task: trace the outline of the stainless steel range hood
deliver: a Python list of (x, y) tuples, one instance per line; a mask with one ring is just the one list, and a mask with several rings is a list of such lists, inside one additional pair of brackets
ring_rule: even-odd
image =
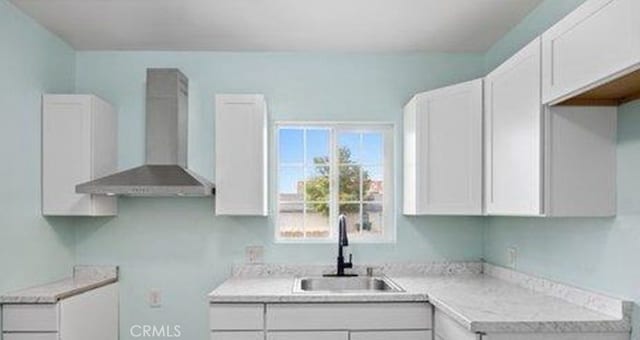
[(212, 195), (214, 188), (213, 184), (187, 169), (188, 137), (188, 79), (178, 69), (147, 69), (146, 116), (146, 164), (142, 166), (120, 172), (76, 186), (76, 193), (111, 195), (146, 196), (207, 196)]

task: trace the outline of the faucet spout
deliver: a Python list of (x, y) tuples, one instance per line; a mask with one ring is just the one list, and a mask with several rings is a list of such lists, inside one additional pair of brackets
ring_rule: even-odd
[(338, 248), (337, 267), (337, 271), (335, 276), (341, 277), (346, 276), (357, 276), (352, 274), (345, 274), (345, 268), (353, 268), (352, 259), (352, 254), (349, 255), (349, 261), (345, 263), (344, 252), (344, 247), (349, 246), (349, 242), (347, 232), (347, 222), (345, 214), (340, 214), (338, 221), (339, 226), (338, 239)]

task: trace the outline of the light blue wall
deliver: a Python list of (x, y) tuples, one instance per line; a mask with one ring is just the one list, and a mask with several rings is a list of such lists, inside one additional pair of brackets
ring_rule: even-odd
[[(125, 168), (141, 164), (144, 152), (144, 96), (145, 68), (150, 67), (178, 67), (190, 78), (190, 161), (193, 170), (213, 179), (213, 93), (263, 93), (267, 97), (271, 120), (344, 120), (393, 122), (400, 128), (403, 105), (417, 92), (474, 78), (483, 75), (484, 55), (407, 54), (396, 55), (276, 53), (222, 53), (104, 52), (78, 52), (77, 57), (77, 91), (99, 94), (115, 105), (119, 112), (120, 167)], [(122, 268), (121, 321), (123, 339), (129, 339), (128, 329), (134, 324), (180, 324), (185, 339), (207, 339), (206, 293), (228, 276), (232, 264), (243, 262), (244, 246), (265, 245), (265, 261), (279, 263), (333, 263), (336, 250), (334, 245), (274, 245), (272, 220), (265, 218), (231, 218), (213, 216), (212, 199), (148, 199), (122, 198), (120, 202), (120, 212), (117, 218), (81, 221), (77, 235), (77, 259), (83, 263), (115, 263)], [(393, 261), (461, 260), (478, 259), (482, 256), (483, 220), (478, 218), (406, 218), (397, 213), (398, 242), (394, 245), (352, 245), (355, 263)], [(163, 308), (153, 310), (146, 306), (145, 295), (150, 288), (161, 289), (164, 299)], [(396, 163), (401, 159), (398, 143)], [(399, 175), (396, 190), (402, 181)], [(398, 165), (396, 173), (403, 173)]]
[(0, 119), (0, 154), (2, 158), (0, 169), (0, 276), (0, 292), (20, 288), (26, 285), (48, 281), (68, 275), (74, 262), (74, 230), (65, 219), (43, 219), (40, 214), (40, 99), (43, 92), (68, 92), (74, 89), (74, 78), (75, 52), (67, 45), (23, 14), (5, 0), (0, 0)]
[[(621, 107), (619, 111), (618, 134), (618, 214), (616, 218), (553, 219), (493, 217), (488, 220), (485, 234), (484, 255), (488, 261), (501, 265), (507, 265), (506, 247), (516, 247), (518, 251), (517, 269), (526, 272), (623, 297), (640, 302), (640, 271), (638, 267), (640, 252), (640, 101)], [(584, 0), (547, 0), (510, 33), (487, 53), (486, 63), (489, 69), (517, 50)], [(640, 328), (640, 317), (634, 317), (635, 329)], [(640, 339), (640, 332), (634, 332), (634, 339)]]
[(530, 13), (515, 27), (488, 50), (485, 57), (485, 63), (487, 71), (491, 71), (497, 66), (510, 57), (531, 41), (580, 5), (586, 0), (545, 0)]

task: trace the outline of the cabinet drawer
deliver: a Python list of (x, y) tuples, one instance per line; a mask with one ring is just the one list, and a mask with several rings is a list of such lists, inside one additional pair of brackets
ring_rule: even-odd
[(383, 329), (387, 330), (400, 329), (406, 330), (421, 329), (431, 329), (432, 309), (430, 305), (425, 303), (385, 303), (381, 304), (361, 303), (347, 303), (343, 304), (291, 304), (267, 305), (267, 330), (374, 330)]
[(475, 340), (479, 339), (478, 335), (467, 330), (455, 321), (448, 316), (437, 310), (436, 309), (434, 320), (434, 330), (437, 339), (450, 340)]
[(350, 340), (387, 340), (391, 339), (396, 340), (432, 340), (432, 331), (380, 331), (378, 332), (355, 332), (351, 333)]
[(4, 332), (56, 332), (58, 329), (58, 304), (18, 304), (14, 305), (3, 305), (2, 322)]
[(316, 331), (314, 332), (278, 332), (268, 333), (267, 340), (302, 340), (300, 339), (309, 340), (349, 340), (349, 333), (345, 331), (329, 332), (324, 332)]
[(264, 330), (264, 305), (260, 304), (212, 304), (210, 308), (210, 324), (211, 330)]
[(264, 332), (254, 332), (238, 331), (236, 332), (212, 332), (211, 336), (211, 340), (264, 340)]
[(4, 333), (4, 340), (58, 340), (58, 333)]

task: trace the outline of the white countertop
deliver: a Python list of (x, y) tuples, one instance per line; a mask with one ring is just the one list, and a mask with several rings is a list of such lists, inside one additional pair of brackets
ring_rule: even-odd
[(118, 268), (114, 266), (76, 266), (72, 276), (61, 280), (0, 295), (0, 304), (47, 304), (56, 303), (60, 300), (66, 298), (76, 295), (116, 282), (118, 279)]
[[(498, 267), (491, 266), (484, 270), (492, 275), (467, 270), (430, 273), (424, 271), (411, 276), (405, 270), (395, 271), (387, 276), (404, 289), (404, 293), (294, 293), (293, 288), (295, 275), (288, 276), (284, 275), (291, 271), (281, 270), (273, 275), (235, 275), (210, 293), (209, 298), (212, 303), (316, 303), (351, 302), (428, 302), (451, 317), (471, 332), (497, 333), (512, 332), (630, 332), (630, 303), (542, 279), (530, 277)], [(539, 284), (540, 289), (523, 285)], [(304, 271), (305, 276), (309, 275), (309, 271)]]

